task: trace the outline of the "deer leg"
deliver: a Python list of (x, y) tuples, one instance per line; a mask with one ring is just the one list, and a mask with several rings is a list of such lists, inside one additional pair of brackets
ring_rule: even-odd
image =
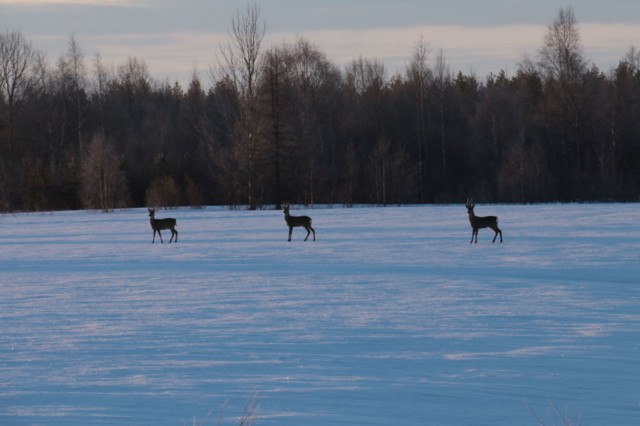
[(470, 244), (473, 243), (475, 233), (475, 229), (472, 228), (472, 235), (471, 239)]
[(157, 231), (153, 230), (153, 235), (152, 244), (153, 244), (155, 240), (155, 236), (156, 232)]
[(161, 242), (162, 244), (163, 242), (163, 240), (161, 235), (161, 231), (159, 229), (157, 232), (160, 238)]
[(474, 230), (475, 234), (475, 244), (477, 244), (477, 240), (478, 236), (479, 228), (477, 228)]
[(288, 240), (289, 241), (291, 241), (292, 231), (293, 227), (289, 227)]
[(305, 226), (305, 230), (307, 230), (307, 234), (304, 240), (305, 241), (307, 241), (308, 237), (310, 234), (311, 233), (309, 227)]
[(497, 227), (491, 227), (492, 231), (493, 229), (495, 233), (492, 243), (494, 243), (499, 233), (501, 238), (500, 242), (502, 242), (502, 233), (500, 229), (496, 226)]
[(315, 241), (315, 231), (310, 225), (309, 227), (313, 233), (313, 241)]
[(171, 231), (175, 232), (175, 243), (177, 243), (178, 237), (178, 231), (174, 229)]

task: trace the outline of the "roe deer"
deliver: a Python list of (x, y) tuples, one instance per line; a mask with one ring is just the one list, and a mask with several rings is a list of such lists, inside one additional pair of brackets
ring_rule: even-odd
[(177, 244), (178, 232), (175, 228), (176, 224), (176, 219), (172, 218), (155, 219), (155, 209), (148, 209), (149, 213), (150, 221), (151, 226), (153, 230), (153, 235), (152, 244), (155, 240), (156, 231), (160, 237), (162, 244), (163, 240), (161, 234), (161, 230), (170, 229), (172, 234), (171, 238), (169, 242), (170, 244), (174, 237)]
[(474, 235), (475, 237), (475, 243), (477, 243), (477, 238), (478, 230), (484, 228), (491, 228), (495, 233), (492, 243), (494, 243), (499, 233), (500, 237), (501, 244), (503, 240), (502, 231), (498, 227), (498, 218), (495, 216), (491, 216), (481, 217), (475, 216), (474, 209), (474, 205), (469, 198), (466, 205), (468, 211), (470, 223), (472, 228), (472, 237), (470, 243), (474, 243)]
[(307, 231), (307, 235), (303, 241), (307, 241), (309, 235), (313, 231), (313, 241), (315, 241), (315, 230), (311, 227), (312, 219), (307, 216), (291, 216), (289, 213), (289, 205), (283, 205), (284, 216), (285, 220), (289, 228), (289, 232), (288, 241), (291, 241), (292, 231), (294, 227), (304, 227)]

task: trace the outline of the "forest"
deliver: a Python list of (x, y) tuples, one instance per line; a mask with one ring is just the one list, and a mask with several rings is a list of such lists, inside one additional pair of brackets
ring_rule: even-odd
[(195, 70), (188, 86), (153, 79), (143, 58), (131, 57), (123, 64), (107, 65), (99, 55), (88, 59), (72, 34), (65, 53), (52, 62), (19, 31), (8, 30), (0, 35), (0, 211), (30, 211), (96, 209), (107, 212), (117, 208), (142, 206), (159, 207), (222, 205), (253, 209), (293, 204), (390, 205), (430, 203), (464, 203), (468, 196), (480, 202), (513, 203), (613, 201), (639, 201), (640, 193), (640, 53), (632, 46), (613, 69), (601, 71), (585, 57), (573, 9), (563, 7), (548, 28), (538, 50), (523, 58), (513, 76), (499, 69), (481, 81), (473, 74), (452, 73), (442, 50), (432, 49), (422, 37), (417, 40), (404, 72), (389, 76), (382, 60), (357, 57), (341, 70), (311, 41), (301, 37), (266, 50), (262, 44), (266, 29), (258, 7), (251, 4), (232, 17), (227, 44), (212, 47), (217, 62), (203, 79)]

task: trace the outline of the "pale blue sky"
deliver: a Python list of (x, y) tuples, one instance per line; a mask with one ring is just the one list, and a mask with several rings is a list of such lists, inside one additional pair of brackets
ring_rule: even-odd
[[(525, 53), (534, 55), (541, 44), (547, 25), (555, 19), (561, 7), (572, 6), (578, 22), (586, 56), (605, 72), (614, 67), (631, 46), (640, 47), (640, 0), (575, 0), (571, 2), (551, 0), (453, 0), (441, 1), (419, 0), (257, 0), (267, 31), (264, 48), (302, 36), (319, 47), (333, 63), (343, 66), (360, 56), (383, 60), (389, 75), (404, 70), (417, 40), (422, 36), (434, 51), (442, 49), (452, 72), (476, 73), (480, 78), (503, 69), (512, 74)], [(72, 33), (89, 59), (99, 52), (107, 63), (119, 65), (132, 56), (144, 59), (154, 78), (187, 81), (195, 67), (203, 78), (214, 63), (219, 43), (225, 41), (232, 17), (238, 9), (244, 10), (249, 2), (223, 0), (0, 0), (0, 30), (20, 30), (39, 49), (45, 50), (53, 63), (66, 49)]]

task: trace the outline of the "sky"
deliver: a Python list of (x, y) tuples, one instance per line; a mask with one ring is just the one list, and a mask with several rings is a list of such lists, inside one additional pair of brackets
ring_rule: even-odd
[[(342, 68), (358, 57), (377, 59), (384, 63), (388, 76), (404, 71), (420, 38), (429, 46), (433, 59), (441, 49), (451, 72), (477, 75), (481, 79), (504, 70), (509, 75), (513, 75), (525, 55), (535, 56), (549, 24), (553, 22), (562, 7), (572, 7), (577, 20), (585, 57), (606, 73), (616, 66), (632, 46), (640, 50), (640, 0), (576, 0), (572, 2), (551, 0), (393, 0), (256, 0), (267, 29), (263, 45), (265, 49), (303, 37), (324, 52), (330, 61)], [(216, 63), (220, 45), (228, 40), (232, 17), (246, 8), (250, 1), (216, 0), (0, 0), (0, 31), (20, 31), (53, 62), (68, 49), (70, 38), (74, 37), (88, 60), (99, 54), (105, 63), (117, 66), (131, 57), (144, 59), (154, 79), (188, 83), (195, 70), (202, 79)]]

